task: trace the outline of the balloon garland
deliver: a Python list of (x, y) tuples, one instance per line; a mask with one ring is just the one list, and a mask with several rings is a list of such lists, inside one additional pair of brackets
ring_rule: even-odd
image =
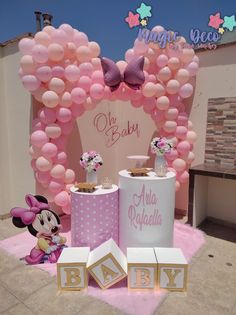
[[(113, 93), (105, 83), (100, 58), (100, 46), (95, 42), (89, 41), (87, 35), (64, 23), (57, 29), (51, 26), (47, 26), (41, 31), (35, 34), (34, 39), (24, 38), (19, 43), (19, 48), (23, 56), (20, 62), (19, 74), (24, 87), (31, 92), (35, 99), (44, 105), (38, 112), (37, 118), (33, 120), (33, 131), (30, 138), (31, 145), (29, 151), (32, 158), (31, 165), (34, 171), (36, 180), (40, 183), (45, 190), (45, 196), (50, 201), (54, 201), (66, 213), (70, 213), (70, 199), (69, 190), (75, 179), (75, 174), (73, 170), (67, 168), (66, 142), (68, 136), (72, 131), (76, 118), (81, 116), (87, 110), (92, 110), (100, 100), (107, 99), (111, 101), (119, 99), (125, 101), (130, 100), (132, 105), (136, 108), (141, 107), (154, 121), (160, 136), (164, 136), (171, 140), (174, 146), (167, 158), (169, 167), (176, 173), (176, 190), (189, 179), (188, 168), (194, 159), (193, 144), (196, 139), (196, 134), (193, 130), (193, 124), (188, 119), (183, 100), (190, 97), (193, 92), (194, 78), (198, 69), (199, 60), (192, 48), (184, 48), (185, 39), (181, 36), (175, 44), (175, 50), (169, 44), (162, 50), (157, 43), (146, 43), (136, 38), (133, 48), (127, 50), (125, 54), (125, 61), (120, 61), (116, 63), (121, 73), (132, 59), (144, 55), (144, 69), (145, 81), (140, 90), (133, 90), (123, 83)], [(160, 32), (165, 31), (161, 26), (156, 26), (151, 31)]]

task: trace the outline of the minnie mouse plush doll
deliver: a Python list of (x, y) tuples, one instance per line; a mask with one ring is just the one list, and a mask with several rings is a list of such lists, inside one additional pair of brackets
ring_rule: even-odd
[(37, 244), (31, 251), (29, 255), (25, 257), (25, 261), (29, 264), (38, 264), (48, 260), (51, 263), (56, 263), (64, 247), (66, 242), (66, 238), (59, 235), (59, 231), (61, 230), (60, 219), (56, 213), (49, 209), (49, 205), (47, 200), (45, 197), (38, 195), (33, 196), (29, 194), (25, 196), (26, 203), (29, 205), (29, 209), (18, 207), (11, 209), (12, 222), (15, 226), (19, 228), (23, 228), (27, 226), (29, 232), (38, 239)]

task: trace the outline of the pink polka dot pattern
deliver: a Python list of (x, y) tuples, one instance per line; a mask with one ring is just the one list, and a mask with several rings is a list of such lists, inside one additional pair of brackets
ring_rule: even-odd
[(118, 189), (114, 191), (101, 194), (88, 194), (76, 192), (71, 192), (71, 236), (72, 246), (76, 247), (81, 246), (88, 246), (92, 249), (94, 249), (105, 241), (111, 238), (118, 244), (119, 237), (118, 236), (118, 226), (119, 222), (118, 215), (119, 211), (118, 198)]

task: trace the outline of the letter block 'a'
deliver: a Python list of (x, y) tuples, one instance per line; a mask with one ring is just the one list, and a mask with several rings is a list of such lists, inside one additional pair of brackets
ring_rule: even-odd
[(114, 241), (113, 239), (109, 239), (109, 240), (105, 242), (90, 252), (89, 259), (87, 265), (88, 270), (90, 274), (95, 280), (102, 289), (105, 289), (113, 285), (121, 280), (127, 276), (127, 261), (126, 257)]
[(186, 291), (187, 287), (187, 282), (188, 264), (183, 254), (181, 249), (177, 248), (154, 248), (155, 253), (158, 264), (158, 284), (159, 288), (166, 289), (170, 291)]
[(88, 276), (86, 266), (89, 257), (90, 247), (72, 247), (70, 248), (64, 248), (57, 262), (57, 272), (58, 288), (61, 290), (81, 290), (87, 288), (88, 284)]
[(157, 285), (157, 263), (154, 250), (153, 248), (127, 248), (127, 252), (128, 274), (128, 288), (131, 290), (154, 290)]

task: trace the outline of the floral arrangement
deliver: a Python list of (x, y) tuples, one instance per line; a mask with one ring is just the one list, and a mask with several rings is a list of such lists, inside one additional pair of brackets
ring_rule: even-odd
[(80, 159), (80, 164), (87, 172), (96, 171), (103, 165), (103, 161), (100, 155), (100, 154), (95, 151), (90, 151), (83, 153), (83, 154)]
[(172, 147), (172, 143), (167, 140), (166, 138), (162, 137), (156, 137), (152, 139), (151, 144), (150, 143), (152, 153), (158, 154), (160, 155), (164, 155), (166, 153), (170, 152), (170, 151)]

